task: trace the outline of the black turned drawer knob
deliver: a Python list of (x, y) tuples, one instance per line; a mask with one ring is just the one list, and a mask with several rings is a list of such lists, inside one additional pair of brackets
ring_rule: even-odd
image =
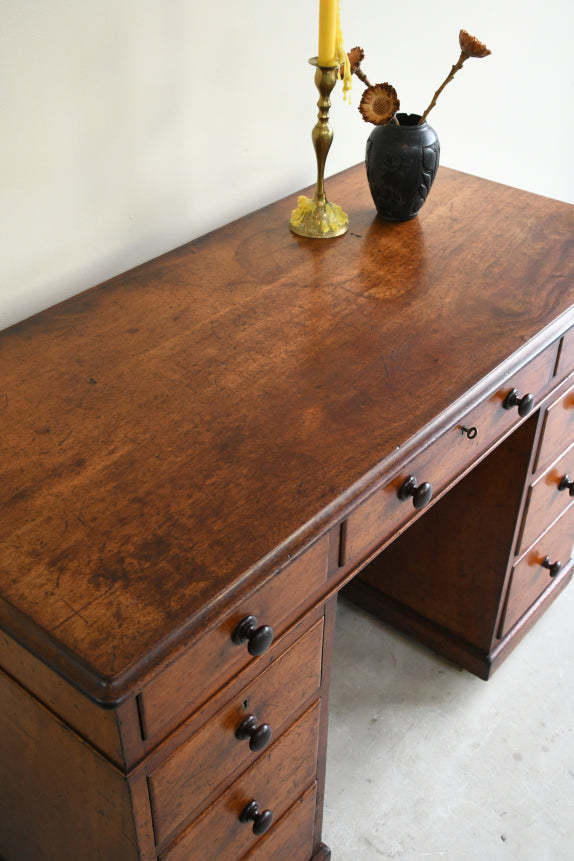
[(561, 491), (568, 490), (570, 497), (574, 497), (574, 482), (570, 479), (569, 475), (565, 475), (560, 481), (558, 485), (558, 490)]
[(532, 411), (534, 404), (534, 395), (530, 393), (526, 394), (521, 398), (517, 389), (512, 389), (503, 402), (503, 408), (509, 410), (516, 406), (521, 417), (525, 417)]
[(270, 626), (264, 625), (257, 627), (257, 620), (255, 616), (249, 615), (239, 622), (232, 635), (232, 641), (236, 644), (248, 643), (248, 652), (253, 656), (258, 656), (265, 652), (271, 644), (273, 639), (273, 630)]
[(542, 562), (541, 565), (549, 571), (551, 577), (555, 577), (559, 574), (562, 569), (562, 563), (558, 561), (551, 563), (549, 556), (546, 556)]
[(432, 496), (432, 486), (427, 482), (418, 485), (415, 476), (409, 476), (402, 485), (397, 493), (400, 500), (405, 501), (412, 496), (414, 508), (419, 510), (426, 506), (430, 501)]
[(271, 739), (272, 731), (270, 725), (265, 723), (258, 725), (257, 719), (255, 715), (249, 715), (240, 725), (236, 731), (235, 735), (238, 740), (243, 740), (249, 738), (249, 746), (252, 751), (258, 751), (264, 749)]
[(245, 823), (253, 820), (253, 833), (257, 835), (261, 835), (269, 829), (273, 820), (273, 813), (269, 810), (261, 811), (258, 803), (253, 800), (246, 805), (239, 817), (240, 821)]

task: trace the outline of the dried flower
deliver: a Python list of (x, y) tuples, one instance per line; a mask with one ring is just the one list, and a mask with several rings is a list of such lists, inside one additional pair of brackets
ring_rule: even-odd
[(425, 122), (427, 115), (435, 105), (439, 95), (447, 84), (453, 79), (455, 74), (461, 69), (463, 64), (470, 57), (481, 58), (488, 56), (491, 52), (485, 45), (462, 28), (459, 33), (459, 43), (461, 51), (459, 58), (456, 64), (452, 66), (451, 70), (447, 77), (435, 93), (431, 102), (421, 117), (419, 124)]
[(393, 86), (388, 83), (370, 85), (363, 93), (359, 107), (359, 110), (365, 121), (370, 122), (376, 125), (384, 125), (391, 121), (399, 108), (400, 104), (396, 91)]
[[(365, 121), (378, 125), (383, 125), (391, 121), (398, 125), (398, 121), (395, 115), (400, 106), (395, 89), (388, 83), (383, 84), (371, 85), (361, 69), (361, 63), (366, 55), (362, 48), (355, 47), (348, 54), (351, 71), (367, 85), (360, 102), (359, 109)], [(420, 118), (419, 124), (425, 122), (427, 115), (435, 105), (438, 97), (444, 88), (453, 78), (468, 58), (483, 58), (492, 53), (485, 45), (462, 28), (459, 33), (460, 56), (457, 62), (452, 67), (447, 77), (436, 91), (430, 104)]]
[(349, 61), (352, 73), (356, 71), (365, 56), (364, 50), (357, 46), (348, 51), (348, 55)]
[(491, 54), (491, 51), (481, 42), (466, 31), (461, 28), (459, 35), (459, 41), (461, 52), (468, 57), (483, 58)]
[[(364, 73), (361, 68), (361, 63), (365, 56), (364, 50), (357, 46), (349, 51), (347, 55), (349, 61), (351, 74), (355, 74), (366, 86), (372, 86)], [(341, 66), (340, 74), (343, 75), (343, 66)]]

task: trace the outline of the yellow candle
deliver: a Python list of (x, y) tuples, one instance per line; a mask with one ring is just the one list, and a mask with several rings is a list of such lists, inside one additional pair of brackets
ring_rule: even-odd
[(319, 33), (318, 64), (324, 66), (331, 66), (336, 64), (336, 41), (338, 9), (338, 0), (320, 0), (319, 15)]

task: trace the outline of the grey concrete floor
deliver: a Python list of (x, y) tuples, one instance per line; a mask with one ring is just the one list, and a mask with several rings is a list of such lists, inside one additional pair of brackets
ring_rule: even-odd
[(574, 858), (574, 583), (570, 585), (487, 683), (443, 660), (345, 601), (339, 599), (331, 689), (326, 791), (323, 838), (332, 851), (332, 861), (378, 861), (382, 859), (446, 859), (456, 861), (570, 861)]

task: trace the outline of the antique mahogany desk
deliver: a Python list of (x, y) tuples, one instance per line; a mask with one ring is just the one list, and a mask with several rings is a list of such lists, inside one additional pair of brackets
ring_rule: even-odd
[(399, 225), (377, 220), (361, 165), (329, 181), (329, 193), (350, 213), (351, 231), (342, 239), (327, 242), (298, 239), (286, 227), (294, 199), (283, 200), (12, 327), (0, 336), (1, 497), (0, 595), (0, 855), (8, 861), (193, 861), (306, 861), (330, 857), (321, 835), (329, 673), (336, 595), (344, 585), (355, 601), (486, 679), (569, 581), (574, 527), (574, 207), (442, 168), (419, 218)]

